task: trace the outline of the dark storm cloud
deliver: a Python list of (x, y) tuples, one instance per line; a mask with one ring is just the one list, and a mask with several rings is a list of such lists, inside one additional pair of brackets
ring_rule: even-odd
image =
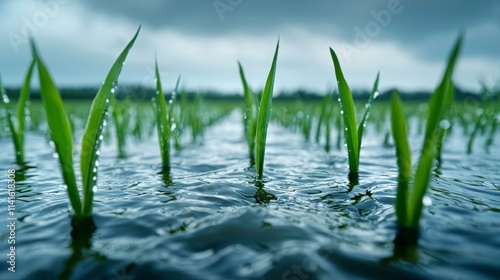
[[(148, 1), (92, 0), (83, 2), (93, 11), (112, 17), (123, 17), (156, 28), (170, 28), (184, 33), (205, 36), (219, 35), (235, 33), (247, 35), (260, 34), (278, 34), (285, 27), (301, 27), (309, 32), (340, 37), (348, 44), (354, 44), (360, 35), (359, 30), (364, 32), (372, 21), (379, 23), (380, 31), (374, 36), (367, 36), (370, 41), (395, 41), (423, 59), (440, 59), (460, 30), (474, 30), (467, 42), (467, 56), (500, 56), (497, 50), (500, 45), (500, 2), (493, 0), (477, 1), (457, 0), (430, 1), (406, 0), (349, 1), (328, 1), (324, 0), (304, 1), (295, 0), (281, 1), (255, 0), (205, 0), (171, 1), (152, 0)], [(390, 19), (384, 18), (391, 5), (400, 11), (390, 15)], [(379, 22), (376, 21), (376, 15), (380, 15)], [(484, 27), (482, 31), (476, 31), (480, 27)]]

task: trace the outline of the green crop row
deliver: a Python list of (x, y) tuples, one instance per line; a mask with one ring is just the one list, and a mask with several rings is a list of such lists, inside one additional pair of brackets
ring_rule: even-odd
[[(358, 180), (363, 137), (371, 113), (371, 122), (384, 139), (384, 145), (390, 145), (391, 137), (395, 148), (396, 163), (399, 169), (395, 208), (398, 225), (398, 232), (395, 242), (401, 244), (416, 244), (418, 237), (418, 228), (423, 206), (422, 201), (428, 187), (434, 160), (441, 162), (441, 152), (446, 133), (455, 128), (453, 124), (461, 124), (465, 133), (470, 134), (467, 151), (472, 153), (473, 141), (479, 133), (487, 136), (486, 146), (492, 146), (499, 122), (498, 109), (495, 105), (478, 106), (472, 111), (453, 104), (454, 90), (452, 76), (462, 42), (461, 35), (454, 46), (443, 78), (431, 97), (427, 106), (410, 106), (405, 114), (398, 92), (393, 93), (390, 105), (375, 106), (374, 100), (379, 94), (378, 88), (380, 77), (378, 72), (365, 107), (356, 106), (336, 53), (330, 47), (330, 52), (338, 87), (337, 92), (330, 92), (318, 103), (307, 103), (300, 100), (283, 105), (278, 104), (272, 111), (273, 95), (279, 49), (278, 40), (264, 89), (257, 96), (251, 89), (244, 73), (243, 66), (238, 61), (238, 68), (243, 86), (243, 114), (244, 136), (247, 143), (251, 165), (255, 165), (257, 186), (263, 186), (264, 172), (264, 161), (269, 124), (271, 119), (286, 127), (303, 134), (305, 141), (321, 142), (324, 136), (325, 150), (329, 151), (332, 145), (331, 136), (333, 129), (337, 132), (336, 146), (340, 150), (343, 136), (347, 149), (349, 168), (348, 177), (352, 184)], [(20, 165), (25, 164), (24, 139), (26, 112), (37, 115), (36, 126), (42, 126), (40, 119), (45, 118), (50, 137), (54, 144), (76, 223), (91, 218), (94, 192), (97, 186), (100, 146), (108, 137), (107, 117), (110, 105), (118, 156), (126, 157), (126, 144), (128, 134), (140, 138), (145, 134), (151, 136), (156, 127), (163, 173), (168, 174), (172, 165), (172, 148), (181, 149), (181, 137), (190, 130), (192, 143), (196, 143), (207, 127), (216, 123), (229, 113), (234, 106), (213, 106), (198, 96), (189, 104), (186, 91), (179, 92), (179, 79), (172, 94), (165, 95), (157, 62), (155, 62), (156, 90), (153, 100), (153, 112), (149, 113), (134, 106), (129, 98), (117, 98), (117, 81), (125, 60), (139, 34), (140, 28), (117, 58), (91, 104), (89, 112), (71, 109), (68, 116), (70, 104), (64, 104), (57, 87), (33, 42), (32, 46), (33, 60), (29, 67), (20, 93), (15, 118), (10, 108), (10, 102), (0, 80), (0, 86), (6, 121), (14, 144), (16, 161)], [(408, 136), (408, 129), (413, 126), (424, 134), (423, 145), (415, 172), (413, 172)], [(28, 109), (31, 77), (35, 68), (38, 72), (43, 108), (42, 112)], [(81, 143), (80, 158), (81, 190), (79, 189), (73, 165), (73, 147), (74, 131), (84, 126)], [(357, 115), (360, 111), (363, 115), (358, 123)], [(406, 121), (417, 118), (415, 123)]]

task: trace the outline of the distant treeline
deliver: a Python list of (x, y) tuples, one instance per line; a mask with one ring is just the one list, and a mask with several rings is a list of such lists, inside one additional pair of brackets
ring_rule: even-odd
[[(133, 100), (151, 100), (155, 92), (154, 89), (137, 86), (120, 86), (117, 91), (117, 97), (120, 99), (128, 97)], [(455, 88), (455, 100), (462, 100), (478, 101), (483, 100), (500, 100), (500, 91), (483, 90), (482, 92), (470, 92)], [(291, 91), (275, 93), (275, 100), (291, 100), (318, 101), (322, 99), (325, 93), (321, 93), (304, 90)], [(66, 100), (87, 100), (91, 99), (96, 95), (98, 88), (89, 87), (71, 88), (60, 88), (61, 97)], [(210, 100), (241, 101), (243, 97), (242, 93), (223, 94), (215, 91), (206, 91), (202, 92), (186, 91), (188, 99), (192, 100), (198, 94), (202, 95), (205, 100)], [(425, 101), (429, 99), (431, 92), (420, 91), (412, 92), (399, 91), (401, 98), (405, 100), (416, 101)], [(369, 91), (359, 91), (353, 90), (353, 95), (354, 99), (367, 100), (369, 96)], [(18, 88), (7, 88), (6, 91), (9, 96), (17, 99), (20, 89)], [(377, 100), (389, 100), (392, 90), (381, 93)], [(35, 100), (40, 99), (40, 93), (36, 90), (31, 91), (31, 98)]]

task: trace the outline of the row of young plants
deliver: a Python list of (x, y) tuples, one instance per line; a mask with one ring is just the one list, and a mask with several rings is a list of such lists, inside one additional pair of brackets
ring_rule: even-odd
[[(419, 232), (419, 223), (423, 206), (423, 199), (430, 181), (432, 167), (435, 159), (440, 159), (441, 150), (446, 131), (449, 127), (449, 112), (453, 100), (454, 90), (452, 75), (462, 42), (462, 36), (458, 37), (450, 56), (445, 73), (439, 85), (431, 96), (426, 113), (425, 132), (423, 145), (415, 172), (413, 173), (411, 154), (408, 142), (407, 122), (401, 101), (396, 91), (392, 94), (391, 105), (391, 130), (396, 152), (397, 164), (399, 171), (396, 201), (395, 205), (398, 229), (395, 241), (396, 245), (411, 246), (417, 243)], [(359, 165), (363, 136), (373, 100), (378, 96), (379, 73), (377, 75), (361, 120), (357, 121), (356, 110), (351, 92), (343, 73), (337, 56), (334, 50), (330, 48), (330, 52), (334, 67), (338, 86), (340, 109), (340, 119), (343, 124), (342, 128), (347, 149), (349, 165), (349, 172), (348, 177), (351, 182), (358, 180)], [(267, 83), (265, 89), (261, 96), (261, 106), (256, 108), (255, 101), (257, 99), (250, 89), (246, 80), (243, 69), (240, 63), (239, 68), (245, 96), (244, 125), (251, 160), (255, 154), (257, 177), (260, 181), (263, 176), (263, 151), (259, 149), (259, 144), (264, 143), (268, 125), (270, 105), (266, 93)], [(277, 118), (282, 124), (289, 125), (287, 113), (289, 109), (296, 117), (296, 122), (290, 125), (302, 132), (307, 141), (310, 137), (312, 122), (309, 109), (299, 105), (300, 111), (287, 108), (284, 115), (277, 114)], [(329, 147), (330, 125), (332, 117), (332, 94), (327, 94), (322, 103), (315, 138), (319, 140), (321, 127), (325, 124), (327, 149)], [(264, 126), (258, 126), (262, 120), (266, 121)], [(274, 59), (271, 72), (276, 68)], [(264, 134), (264, 141), (258, 137)], [(339, 120), (336, 126), (340, 127)]]
[[(130, 101), (118, 101), (115, 97), (117, 80), (123, 64), (139, 33), (140, 28), (115, 61), (92, 103), (82, 138), (80, 151), (81, 193), (78, 186), (73, 165), (73, 130), (59, 92), (35, 46), (32, 41), (33, 61), (30, 66), (21, 91), (17, 109), (17, 127), (9, 109), (6, 115), (16, 151), (16, 162), (24, 164), (24, 120), (33, 69), (37, 67), (40, 84), (40, 90), (49, 132), (57, 154), (73, 213), (75, 224), (89, 219), (92, 215), (93, 197), (97, 184), (100, 149), (104, 136), (106, 117), (109, 105), (112, 105), (111, 117), (114, 124), (119, 156), (125, 156), (125, 140), (130, 120), (129, 110)], [(419, 223), (423, 207), (422, 200), (428, 187), (434, 160), (440, 158), (442, 144), (449, 125), (450, 110), (454, 92), (452, 75), (462, 42), (461, 35), (454, 46), (443, 78), (430, 99), (425, 115), (425, 132), (423, 145), (415, 172), (412, 172), (411, 157), (407, 136), (408, 126), (402, 104), (397, 92), (393, 92), (391, 104), (391, 132), (396, 152), (396, 161), (399, 171), (395, 209), (398, 223), (397, 244), (417, 244)], [(363, 136), (373, 101), (378, 94), (379, 74), (377, 74), (361, 119), (358, 123), (353, 98), (336, 53), (330, 48), (338, 88), (340, 109), (338, 116), (334, 114), (334, 98), (332, 93), (327, 94), (322, 103), (316, 127), (315, 141), (319, 141), (321, 130), (325, 131), (325, 140), (329, 149), (331, 125), (343, 132), (349, 161), (349, 180), (357, 181)], [(177, 101), (178, 83), (167, 103), (159, 73), (159, 65), (155, 63), (156, 93), (154, 100), (154, 113), (163, 171), (168, 172), (171, 167), (171, 146), (177, 147), (186, 123), (190, 124), (193, 142), (202, 133), (203, 129), (225, 116), (228, 111), (202, 110), (203, 102), (198, 96), (193, 106), (188, 107), (185, 98), (181, 93), (181, 101)], [(264, 177), (264, 161), (268, 126), (270, 121), (275, 77), (279, 50), (278, 41), (264, 89), (258, 96), (252, 92), (246, 79), (242, 65), (238, 64), (243, 87), (245, 104), (243, 118), (245, 136), (251, 161), (255, 165), (256, 181), (262, 184)], [(296, 110), (290, 108), (286, 115), (274, 114), (285, 125), (290, 115), (295, 115), (297, 123), (291, 126), (298, 127), (308, 141), (313, 130), (312, 109)], [(0, 82), (4, 103), (7, 109), (8, 98)], [(490, 135), (495, 136), (496, 123)], [(484, 126), (476, 125), (475, 131)], [(341, 146), (339, 137), (336, 146)]]
[[(25, 166), (24, 139), (27, 106), (29, 98), (31, 77), (35, 67), (38, 71), (44, 116), (50, 137), (55, 149), (73, 213), (73, 221), (76, 225), (91, 221), (94, 191), (96, 190), (99, 164), (100, 148), (105, 138), (107, 127), (109, 106), (112, 105), (111, 120), (114, 125), (119, 158), (125, 156), (125, 145), (126, 137), (130, 130), (130, 112), (131, 102), (127, 99), (119, 101), (115, 96), (117, 89), (117, 80), (123, 64), (139, 33), (140, 27), (132, 39), (115, 61), (103, 83), (92, 102), (89, 111), (79, 112), (71, 117), (66, 113), (66, 109), (58, 89), (53, 80), (33, 41), (31, 41), (33, 60), (26, 76), (17, 106), (17, 118), (13, 117), (10, 108), (10, 101), (1, 82), (0, 87), (6, 117), (16, 153), (16, 162), (21, 166)], [(196, 143), (207, 127), (214, 124), (228, 114), (231, 110), (217, 108), (213, 110), (213, 106), (206, 105), (199, 94), (192, 104), (188, 104), (186, 93), (181, 94), (181, 101), (177, 105), (175, 101), (177, 89), (173, 92), (167, 106), (159, 79), (157, 84), (159, 91), (155, 98), (156, 112), (163, 112), (155, 115), (156, 122), (153, 126), (157, 126), (163, 170), (167, 172), (170, 167), (170, 146), (180, 149), (180, 138), (185, 128), (190, 127), (192, 141)], [(81, 191), (79, 190), (73, 163), (73, 142), (75, 127), (81, 125), (80, 122), (84, 116), (88, 116), (87, 120), (82, 122), (85, 127), (81, 142), (80, 155)], [(133, 134), (142, 134), (140, 118), (136, 118), (136, 124), (133, 129)], [(136, 110), (136, 117), (142, 111)], [(171, 138), (175, 144), (170, 145)], [(168, 146), (164, 145), (167, 140)]]
[[(344, 137), (344, 130), (340, 105), (331, 100), (337, 99), (338, 92), (327, 92), (321, 102), (313, 101), (303, 101), (299, 99), (295, 101), (281, 101), (276, 103), (273, 109), (272, 119), (281, 126), (293, 132), (301, 134), (305, 141), (313, 141), (324, 146), (327, 152), (333, 147), (340, 151)], [(482, 145), (476, 145), (488, 152), (493, 144), (500, 120), (500, 102), (475, 100), (464, 100), (453, 103), (447, 118), (449, 124), (448, 133), (455, 131), (468, 140), (462, 145), (467, 154), (473, 153), (474, 144), (478, 141)], [(370, 116), (367, 126), (370, 126), (372, 137), (380, 138), (381, 146), (392, 146), (390, 122), (390, 114), (391, 106), (390, 102), (382, 101), (371, 105)], [(426, 123), (427, 105), (419, 101), (410, 101), (405, 108), (409, 129), (418, 135), (422, 134)], [(366, 114), (366, 105), (355, 104), (356, 114)], [(482, 140), (477, 140), (481, 136)]]

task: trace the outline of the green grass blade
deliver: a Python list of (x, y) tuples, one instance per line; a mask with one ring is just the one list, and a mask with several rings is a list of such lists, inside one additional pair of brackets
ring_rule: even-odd
[(167, 119), (167, 107), (165, 99), (163, 92), (159, 70), (157, 61), (155, 63), (156, 89), (155, 99), (156, 105), (156, 114), (157, 130), (158, 138), (160, 146), (160, 151), (162, 160), (163, 168), (168, 170), (170, 167), (170, 128)]
[(174, 90), (171, 95), (171, 97), (169, 101), (167, 106), (170, 108), (167, 108), (167, 109), (169, 113), (168, 116), (168, 120), (170, 127), (172, 126), (174, 121), (175, 121), (174, 116), (174, 108), (176, 105), (177, 95), (181, 79), (181, 76), (179, 76), (176, 81), (176, 84)]
[(37, 64), (40, 84), (40, 91), (50, 133), (53, 142), (58, 156), (64, 181), (66, 185), (71, 205), (76, 217), (82, 217), (82, 211), (81, 202), (73, 167), (73, 143), (72, 134), (68, 118), (65, 112), (62, 100), (60, 94), (51, 77), (45, 65), (37, 53), (34, 42), (31, 42), (34, 56)]
[(0, 79), (0, 92), (2, 100), (2, 104), (4, 105), (4, 109), (6, 113), (6, 118), (8, 125), (12, 138), (15, 150), (16, 162), (19, 164), (23, 164), (24, 160), (24, 159), (21, 146), (22, 146), (21, 142), (20, 141), (18, 133), (17, 133), (9, 106), (10, 101), (6, 93), (6, 91), (3, 85), (1, 78)]
[(334, 66), (340, 97), (341, 109), (343, 112), (343, 117), (345, 128), (344, 135), (345, 135), (348, 151), (349, 164), (350, 174), (357, 174), (358, 172), (359, 161), (357, 127), (356, 115), (353, 98), (349, 87), (342, 72), (338, 58), (335, 52), (330, 47), (330, 51)]
[(431, 97), (429, 104), (429, 109), (427, 117), (427, 123), (425, 137), (423, 147), (416, 172), (413, 190), (411, 195), (409, 204), (410, 216), (410, 226), (417, 227), (419, 222), (423, 205), (422, 201), (429, 183), (431, 170), (433, 161), (437, 154), (437, 149), (442, 143), (444, 135), (440, 130), (440, 124), (443, 120), (449, 109), (452, 101), (454, 92), (453, 87), (452, 77), (454, 66), (458, 57), (463, 37), (461, 34), (455, 44), (447, 64), (446, 71), (440, 84)]
[(104, 82), (98, 91), (92, 103), (89, 116), (82, 141), (82, 150), (80, 158), (81, 170), (83, 185), (83, 215), (88, 216), (92, 214), (93, 189), (97, 182), (98, 152), (100, 141), (99, 137), (101, 136), (102, 132), (103, 123), (109, 103), (109, 98), (113, 91), (117, 80), (129, 51), (133, 45), (140, 31), (140, 26), (132, 39), (125, 48), (114, 63), (109, 72)]
[(411, 153), (408, 142), (407, 135), (407, 126), (406, 119), (400, 99), (397, 92), (393, 92), (391, 106), (391, 128), (396, 150), (397, 162), (399, 172), (398, 177), (398, 183), (396, 201), (395, 206), (397, 219), (399, 223), (405, 226), (409, 226), (407, 208), (409, 184), (411, 176)]
[(272, 100), (273, 94), (275, 77), (277, 60), (279, 48), (279, 41), (278, 41), (275, 52), (271, 68), (262, 94), (260, 103), (257, 123), (256, 128), (256, 171), (258, 180), (262, 180), (263, 176), (264, 159), (265, 153), (267, 133), (268, 126), (271, 113)]
[(255, 160), (255, 137), (256, 131), (255, 108), (255, 98), (250, 88), (249, 87), (245, 77), (244, 71), (240, 62), (238, 62), (239, 71), (243, 86), (244, 90), (245, 108), (244, 116), (245, 134), (247, 141), (249, 149), (249, 153), (251, 161)]
[(418, 227), (419, 221), (421, 214), (423, 206), (422, 200), (424, 196), (430, 180), (431, 170), (434, 158), (435, 158), (437, 150), (437, 146), (431, 141), (437, 141), (437, 137), (432, 137), (430, 141), (424, 144), (424, 146), (418, 163), (415, 178), (413, 189), (409, 202), (408, 211), (409, 209), (409, 227)]
[(331, 95), (332, 95), (329, 91), (323, 98), (321, 102), (321, 106), (320, 113), (318, 121), (316, 128), (315, 141), (317, 143), (319, 143), (321, 131), (321, 129), (323, 122), (328, 122), (328, 118), (326, 121), (327, 107), (331, 101)]
[(452, 78), (452, 74), (458, 57), (463, 39), (462, 33), (458, 38), (454, 46), (448, 61), (447, 67), (442, 80), (440, 84), (436, 90), (435, 90), (430, 99), (425, 134), (425, 139), (431, 138), (431, 135), (439, 125), (439, 124), (442, 119), (444, 111), (448, 110), (451, 105), (452, 100), (453, 96), (453, 92), (450, 93), (450, 88), (453, 88)]
[(24, 137), (25, 117), (26, 105), (29, 98), (30, 92), (31, 77), (35, 64), (35, 60), (33, 59), (29, 67), (26, 75), (20, 92), (19, 99), (17, 107), (17, 116), (18, 126), (17, 130), (18, 136), (20, 143), (21, 152), (23, 157), (24, 162)]
[(373, 87), (370, 94), (369, 99), (365, 107), (366, 107), (363, 117), (359, 125), (358, 126), (358, 155), (359, 157), (360, 153), (362, 143), (362, 139), (364, 131), (370, 112), (374, 98), (376, 97), (375, 94), (378, 93), (378, 86), (379, 82), (380, 72), (378, 72)]
[[(177, 97), (178, 92), (181, 79), (181, 76), (179, 76), (176, 82), (176, 84), (173, 92), (167, 106), (167, 111), (168, 113), (167, 118), (167, 122), (169, 130), (169, 134), (171, 135), (172, 134), (172, 130), (175, 126), (176, 130), (179, 125), (178, 125), (177, 121), (175, 118), (175, 109)], [(169, 139), (171, 138), (170, 136)]]
[(115, 130), (115, 134), (117, 142), (118, 158), (125, 158), (126, 154), (125, 150), (126, 142), (127, 130), (129, 122), (129, 116), (127, 110), (130, 104), (128, 99), (121, 103), (117, 101), (114, 93), (110, 98), (110, 104), (112, 108), (112, 119), (114, 124)]

